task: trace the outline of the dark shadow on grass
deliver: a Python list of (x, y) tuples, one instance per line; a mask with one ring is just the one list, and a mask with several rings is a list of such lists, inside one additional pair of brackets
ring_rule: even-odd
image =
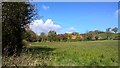
[(55, 48), (51, 48), (38, 46), (32, 46), (28, 48), (27, 49), (27, 53), (31, 53), (33, 55), (38, 55), (36, 54), (45, 55), (49, 55), (54, 49), (55, 51)]
[(30, 51), (43, 51), (47, 52), (55, 50), (55, 48), (42, 47), (38, 46), (33, 46), (28, 48), (26, 48)]

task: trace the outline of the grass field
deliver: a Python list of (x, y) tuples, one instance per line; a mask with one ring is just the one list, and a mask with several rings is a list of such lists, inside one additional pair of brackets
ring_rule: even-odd
[(40, 43), (36, 42), (32, 43), (31, 44), (28, 48), (27, 52), (22, 53), (20, 57), (15, 57), (17, 58), (12, 57), (8, 57), (8, 58), (3, 57), (3, 65), (20, 65), (24, 66), (29, 65), (34, 66), (38, 65), (36, 66), (42, 66), (40, 65), (45, 66), (118, 66), (118, 41), (112, 40), (107, 40), (105, 41), (87, 41), (71, 42), (46, 42)]

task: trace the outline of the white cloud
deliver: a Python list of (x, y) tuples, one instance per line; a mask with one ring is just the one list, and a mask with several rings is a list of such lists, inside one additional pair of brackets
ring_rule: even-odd
[(70, 27), (65, 29), (65, 33), (69, 33), (70, 34), (77, 31), (76, 30), (74, 27)]
[(77, 30), (73, 27), (71, 27), (66, 29), (70, 32)]
[(51, 30), (53, 30), (57, 32), (61, 29), (61, 26), (53, 23), (54, 22), (50, 19), (47, 19), (44, 23), (43, 20), (35, 20), (31, 23), (30, 27), (38, 36), (41, 32), (45, 32), (46, 33), (50, 31)]
[(40, 6), (45, 10), (47, 10), (51, 7), (45, 5)]
[(74, 32), (64, 32), (70, 34)]

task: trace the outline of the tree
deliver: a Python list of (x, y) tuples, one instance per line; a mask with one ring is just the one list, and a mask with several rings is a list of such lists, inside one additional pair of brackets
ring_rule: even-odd
[(110, 29), (112, 28), (108, 28), (106, 29), (107, 39), (110, 39), (111, 33)]
[(92, 40), (93, 34), (92, 33), (94, 32), (87, 32), (85, 35), (85, 40)]
[(118, 32), (118, 28), (116, 27), (111, 30), (114, 31), (116, 34)]
[(32, 42), (36, 42), (37, 40), (37, 35), (30, 29), (28, 25), (25, 26), (25, 31), (23, 33), (23, 39), (25, 39), (27, 41)]
[(67, 41), (71, 41), (71, 34), (68, 34), (67, 37)]
[(23, 40), (22, 36), (24, 30), (25, 32), (24, 28), (24, 25), (28, 24), (32, 21), (34, 17), (33, 18), (34, 14), (35, 16), (34, 9), (33, 5), (30, 4), (25, 2), (3, 2), (2, 5), (2, 54), (7, 56), (14, 55), (19, 55), (22, 50), (23, 47), (22, 38)]
[(64, 34), (60, 34), (60, 41), (67, 41), (67, 34), (66, 33)]
[(95, 36), (95, 40), (98, 40), (99, 37), (97, 36)]
[(40, 34), (40, 38), (41, 42), (48, 40), (47, 39), (47, 38), (44, 32), (43, 32)]
[(55, 31), (49, 31), (48, 34), (48, 40), (51, 41), (56, 41), (56, 35), (57, 35)]
[(97, 34), (102, 33), (100, 32), (102, 31), (98, 30), (93, 31)]
[(56, 41), (61, 41), (61, 37), (60, 39), (61, 34), (57, 34), (56, 37)]
[(64, 41), (68, 41), (69, 37), (70, 38), (68, 33), (64, 33), (63, 39)]
[(36, 42), (37, 40), (37, 35), (31, 30), (27, 33), (31, 36), (29, 36), (29, 40), (28, 41), (32, 42)]

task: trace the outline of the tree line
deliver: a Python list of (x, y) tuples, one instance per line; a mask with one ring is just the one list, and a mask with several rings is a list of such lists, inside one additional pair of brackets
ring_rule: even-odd
[[(107, 28), (105, 32), (103, 31), (98, 30), (90, 31), (87, 32), (83, 34), (79, 34), (78, 32), (68, 33), (61, 34), (57, 34), (57, 32), (53, 31), (49, 31), (48, 34), (46, 34), (43, 32), (42, 31), (40, 35), (36, 35), (32, 30), (30, 30), (29, 26), (27, 29), (27, 34), (25, 36), (25, 40), (31, 42), (56, 42), (54, 41), (58, 42), (62, 41), (65, 42), (70, 41), (68, 42), (75, 41), (82, 41), (97, 40), (111, 40), (109, 39), (118, 40), (119, 38), (118, 33), (118, 29), (119, 28), (115, 27), (111, 29), (112, 28)], [(104, 37), (100, 36), (102, 35), (106, 36)]]

